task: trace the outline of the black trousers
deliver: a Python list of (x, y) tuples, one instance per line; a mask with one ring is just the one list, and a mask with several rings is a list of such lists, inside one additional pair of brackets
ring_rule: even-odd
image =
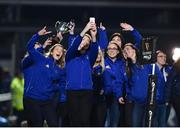
[(105, 123), (106, 115), (106, 107), (105, 96), (103, 95), (95, 95), (94, 93), (93, 100), (93, 104), (91, 114), (91, 126), (98, 127), (104, 127)]
[(58, 115), (59, 125), (61, 127), (68, 127), (69, 125), (69, 116), (67, 107), (67, 103), (65, 102), (59, 102), (58, 105), (57, 111)]
[(180, 96), (179, 95), (175, 95), (175, 93), (172, 97), (172, 104), (175, 110), (178, 122), (178, 127), (180, 127)]
[(58, 126), (57, 120), (56, 111), (54, 108), (53, 104), (53, 100), (51, 101), (52, 100), (46, 101), (40, 101), (30, 98), (24, 98), (23, 100), (24, 110), (28, 124), (28, 127), (34, 127), (34, 126), (38, 127), (42, 127), (44, 122), (44, 120), (46, 120), (48, 125), (48, 126), (52, 127), (53, 125), (53, 127)]
[(133, 106), (133, 102), (131, 101), (132, 102), (127, 101), (125, 104), (125, 127), (132, 127), (132, 120)]
[(93, 94), (92, 90), (71, 90), (67, 91), (67, 102), (68, 110), (69, 114), (70, 126), (90, 126), (90, 118), (92, 106), (92, 98)]
[(126, 109), (124, 104), (119, 104), (119, 108), (120, 114), (118, 127), (122, 127), (126, 126), (126, 117), (125, 119), (126, 114), (125, 109)]
[(18, 110), (14, 108), (13, 109), (13, 114), (17, 116), (16, 126), (19, 127), (21, 127), (21, 123), (24, 119), (25, 120), (24, 110)]

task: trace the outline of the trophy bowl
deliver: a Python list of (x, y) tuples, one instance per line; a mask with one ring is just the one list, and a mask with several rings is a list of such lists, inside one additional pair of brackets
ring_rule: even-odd
[(55, 28), (57, 32), (61, 32), (63, 34), (70, 32), (69, 31), (73, 26), (72, 22), (71, 22), (57, 21), (55, 24)]

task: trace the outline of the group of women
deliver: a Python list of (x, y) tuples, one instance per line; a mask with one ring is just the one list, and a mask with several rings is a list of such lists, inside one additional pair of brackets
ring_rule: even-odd
[[(69, 31), (68, 47), (67, 52), (65, 49), (60, 43), (63, 37), (59, 32), (55, 38), (48, 38), (42, 47), (38, 41), (41, 36), (48, 35), (50, 32), (45, 27), (33, 36), (29, 41), (27, 45), (27, 54), (22, 61), (22, 66), (25, 82), (23, 103), (28, 126), (43, 126), (45, 119), (48, 126), (109, 126), (113, 127), (120, 126), (145, 126), (145, 120), (147, 103), (148, 83), (148, 77), (152, 70), (152, 64), (147, 64), (141, 65), (139, 58), (140, 47), (142, 39), (141, 34), (129, 24), (125, 23), (119, 23), (122, 30), (130, 35), (133, 40), (124, 39), (122, 33), (115, 33), (108, 39), (105, 27), (100, 23), (99, 27), (97, 27), (96, 23), (89, 21), (84, 28), (79, 34), (75, 35), (74, 30), (75, 24)], [(179, 76), (179, 65), (177, 64), (172, 68), (166, 65), (166, 54), (162, 51), (158, 50), (157, 53), (157, 60), (155, 73), (158, 78), (157, 83), (155, 114), (153, 116), (153, 126), (167, 126), (167, 103), (170, 103), (171, 95), (175, 95), (173, 105), (178, 106), (177, 98), (180, 94), (180, 88), (178, 76)], [(167, 77), (170, 72), (170, 78)], [(180, 107), (177, 108), (177, 114)], [(59, 118), (62, 120), (59, 123)], [(171, 93), (175, 91), (178, 93)], [(166, 80), (168, 84), (166, 86)]]

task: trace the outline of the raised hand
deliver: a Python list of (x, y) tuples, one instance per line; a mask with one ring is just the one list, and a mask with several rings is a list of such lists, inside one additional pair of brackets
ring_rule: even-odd
[(100, 26), (99, 27), (100, 29), (105, 30), (106, 29), (102, 24), (102, 22), (100, 22)]
[(121, 104), (125, 104), (124, 98), (122, 97), (119, 98), (119, 103)]
[(38, 35), (41, 36), (46, 35), (52, 33), (52, 31), (48, 31), (46, 30), (46, 26), (38, 32)]
[(79, 34), (83, 37), (85, 33), (94, 27), (95, 23), (93, 22), (88, 22), (84, 29), (83, 30), (83, 31)]
[(123, 29), (121, 30), (126, 31), (133, 31), (134, 29), (130, 24), (124, 23), (120, 23), (120, 25)]
[(48, 38), (44, 43), (43, 46), (43, 48), (46, 48), (49, 44), (50, 46), (52, 42), (53, 41)]
[(63, 38), (61, 31), (60, 33), (59, 31), (56, 35), (59, 39), (61, 41)]
[(90, 31), (93, 43), (94, 42), (96, 42), (97, 29), (96, 24), (93, 24), (91, 27)]
[(72, 24), (72, 26), (69, 31), (70, 34), (74, 35), (74, 33), (75, 23), (71, 21), (70, 20), (70, 24)]

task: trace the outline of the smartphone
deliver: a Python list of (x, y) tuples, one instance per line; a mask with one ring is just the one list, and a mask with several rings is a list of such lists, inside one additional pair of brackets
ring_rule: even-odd
[(91, 17), (90, 16), (89, 21), (95, 23), (95, 17)]

